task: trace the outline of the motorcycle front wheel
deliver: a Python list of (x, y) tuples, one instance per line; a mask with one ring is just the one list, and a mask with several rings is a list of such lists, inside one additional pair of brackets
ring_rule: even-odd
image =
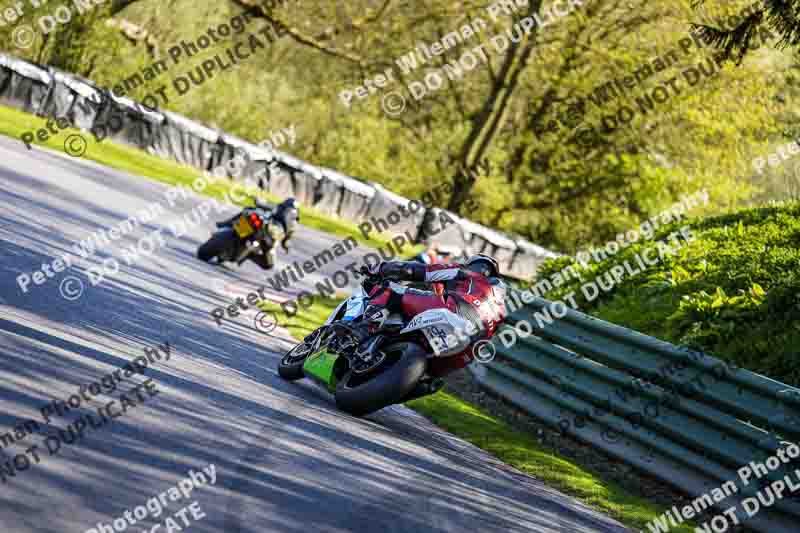
[(288, 381), (295, 381), (304, 377), (303, 366), (308, 356), (311, 352), (312, 348), (310, 344), (305, 342), (301, 342), (284, 355), (279, 364), (278, 371), (280, 377)]
[(407, 396), (414, 388), (427, 369), (427, 358), (425, 350), (416, 344), (408, 342), (402, 342), (389, 345), (381, 349), (387, 356), (381, 366), (365, 375), (350, 371), (338, 382), (335, 392), (335, 399), (338, 408), (355, 416), (363, 416), (398, 402)]

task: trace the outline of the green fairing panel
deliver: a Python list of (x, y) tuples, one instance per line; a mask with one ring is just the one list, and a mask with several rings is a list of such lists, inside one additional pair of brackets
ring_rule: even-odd
[(331, 392), (335, 391), (336, 383), (336, 378), (333, 372), (334, 365), (340, 356), (323, 350), (308, 357), (303, 366), (304, 371), (307, 376), (325, 385)]

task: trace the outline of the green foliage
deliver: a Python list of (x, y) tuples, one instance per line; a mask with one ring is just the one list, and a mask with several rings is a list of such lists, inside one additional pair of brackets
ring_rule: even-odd
[(747, 291), (739, 289), (739, 296), (728, 296), (721, 287), (717, 287), (714, 293), (710, 294), (703, 290), (691, 295), (684, 295), (677, 311), (668, 317), (671, 328), (686, 332), (681, 339), (681, 343), (696, 346), (715, 344), (724, 339), (732, 336), (738, 331), (739, 326), (762, 317), (767, 309), (764, 303), (766, 293), (762, 287), (756, 283)]
[[(88, 134), (83, 136), (87, 141), (87, 148), (82, 157), (124, 171), (152, 179), (171, 186), (181, 185), (189, 188), (202, 175), (197, 169), (141, 152), (137, 149), (107, 141), (100, 143)], [(302, 225), (345, 238), (351, 237), (365, 246), (376, 248), (386, 246), (390, 243), (393, 236), (389, 231), (365, 236), (354, 222), (328, 215), (310, 207), (300, 207)], [(46, 120), (14, 109), (0, 106), (0, 133), (18, 140), (24, 132), (46, 127)], [(202, 190), (202, 194), (223, 200), (231, 191), (232, 183), (212, 183)], [(50, 136), (45, 142), (35, 140), (32, 144), (43, 146), (62, 151), (65, 135)], [(406, 257), (412, 257), (424, 250), (424, 245), (414, 245), (408, 247), (404, 246), (402, 254)], [(282, 200), (269, 193), (262, 192), (258, 195), (263, 199), (276, 204)], [(252, 206), (250, 199), (245, 199), (240, 205)]]
[[(626, 277), (611, 291), (589, 303), (582, 297), (581, 286), (627, 261), (634, 264), (634, 255), (653, 243), (637, 243), (614, 256), (581, 270), (582, 279), (571, 281), (545, 295), (553, 300), (575, 291), (582, 311), (671, 342), (703, 350), (744, 367), (796, 386), (800, 383), (800, 240), (800, 203), (788, 203), (769, 207), (744, 209), (727, 215), (688, 221), (694, 240), (675, 255), (632, 277)], [(538, 279), (551, 276), (569, 264), (580, 268), (570, 257), (547, 261)], [(681, 224), (677, 223), (659, 232), (655, 239), (663, 239)]]
[[(243, 34), (231, 36), (174, 66), (166, 51), (241, 13), (243, 6), (272, 2), (230, 0), (209, 4), (185, 0), (117, 0), (99, 6), (44, 36), (40, 33), (29, 51), (11, 47), (12, 26), (0, 28), (3, 44), (10, 53), (90, 77), (102, 85), (113, 86), (160, 59), (168, 58), (169, 71), (129, 92), (139, 100), (165, 86), (170, 100), (163, 107), (258, 143), (272, 130), (296, 125), (298, 144), (280, 147), (296, 156), (387, 187), (413, 199), (445, 181), (474, 201), (450, 206), (471, 219), (566, 253), (602, 242), (656, 213), (680, 196), (704, 188), (710, 191), (713, 204), (703, 213), (719, 213), (747, 202), (800, 196), (800, 178), (790, 164), (758, 174), (752, 169), (752, 158), (768, 154), (800, 121), (793, 103), (800, 95), (796, 56), (764, 47), (749, 54), (742, 66), (725, 65), (712, 76), (689, 87), (682, 73), (712, 58), (713, 48), (681, 50), (678, 43), (687, 37), (691, 22), (715, 19), (712, 12), (699, 17), (689, 3), (596, 0), (534, 35), (531, 55), (509, 97), (507, 112), (489, 136), (475, 183), (462, 180), (461, 156), (471, 135), (480, 129), (486, 104), (498, 102), (497, 76), (509, 56), (495, 51), (487, 39), (508, 29), (522, 14), (488, 17), (483, 2), (443, 0), (378, 3), (364, 0), (333, 4), (319, 1), (287, 2), (271, 13), (308, 40), (283, 37), (235, 67), (180, 96), (171, 82), (269, 24), (264, 18), (251, 21)], [(487, 22), (487, 27), (470, 41), (450, 49), (388, 87), (344, 106), (338, 96), (391, 67), (420, 42), (432, 43), (476, 17)], [(637, 83), (633, 89), (599, 106), (590, 103), (580, 120), (571, 122), (563, 118), (572, 105), (605, 83), (631, 75), (649, 61), (675, 50), (679, 61)], [(490, 61), (417, 101), (402, 82), (419, 82), (431, 69), (456, 61), (466, 50), (483, 42)], [(626, 106), (638, 111), (635, 117), (588, 148), (573, 141), (574, 129), (579, 123), (597, 125)], [(680, 91), (649, 113), (639, 112), (638, 101), (675, 78)], [(387, 91), (400, 91), (409, 105), (401, 116), (388, 116), (380, 106)], [(20, 24), (37, 25), (35, 20), (55, 7), (49, 4), (27, 11)], [(132, 38), (119, 30), (121, 21), (137, 25), (148, 39)], [(556, 131), (548, 131), (549, 123), (562, 124)]]
[[(708, 25), (700, 25), (706, 35), (713, 41), (714, 45), (723, 50), (727, 56), (731, 57), (735, 55), (740, 61), (749, 51), (760, 32), (770, 30), (777, 33), (774, 45), (782, 49), (788, 47), (800, 49), (800, 0), (764, 0), (760, 2), (753, 2), (749, 9), (745, 10), (736, 23), (719, 27)], [(696, 0), (695, 6), (706, 7), (707, 3), (712, 5), (712, 10), (719, 10), (721, 6), (714, 6), (715, 2), (708, 2), (704, 0)], [(721, 3), (722, 10), (726, 7), (730, 10), (730, 2)]]

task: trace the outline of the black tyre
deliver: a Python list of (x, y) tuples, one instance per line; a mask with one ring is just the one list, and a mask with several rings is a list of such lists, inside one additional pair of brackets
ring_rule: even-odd
[(341, 410), (357, 416), (363, 416), (398, 402), (407, 396), (416, 386), (419, 380), (425, 373), (427, 366), (426, 352), (415, 343), (402, 342), (389, 345), (381, 349), (386, 355), (386, 362), (380, 367), (366, 376), (361, 376), (352, 371), (348, 372), (337, 385), (335, 395), (337, 405)]
[(197, 257), (201, 260), (207, 262), (216, 257), (221, 255), (235, 245), (236, 240), (238, 239), (232, 230), (225, 230), (216, 233), (210, 237), (210, 239), (198, 248)]
[(304, 377), (303, 368), (306, 359), (311, 352), (311, 348), (309, 344), (302, 342), (294, 347), (288, 352), (284, 356), (280, 362), (278, 368), (278, 373), (280, 377), (288, 381), (295, 381)]

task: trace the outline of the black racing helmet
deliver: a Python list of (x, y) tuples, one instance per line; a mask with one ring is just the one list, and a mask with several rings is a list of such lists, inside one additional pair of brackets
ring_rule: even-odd
[(293, 208), (296, 209), (298, 208), (298, 204), (295, 198), (291, 197), (283, 201), (280, 205), (285, 209)]
[(469, 258), (466, 263), (466, 266), (468, 270), (479, 273), (487, 277), (499, 277), (499, 266), (497, 262), (493, 257), (483, 254), (477, 254)]
[(296, 213), (296, 220), (300, 220), (299, 209), (299, 205), (295, 198), (291, 197), (285, 200), (278, 205), (276, 209), (276, 214), (281, 215), (294, 209)]

